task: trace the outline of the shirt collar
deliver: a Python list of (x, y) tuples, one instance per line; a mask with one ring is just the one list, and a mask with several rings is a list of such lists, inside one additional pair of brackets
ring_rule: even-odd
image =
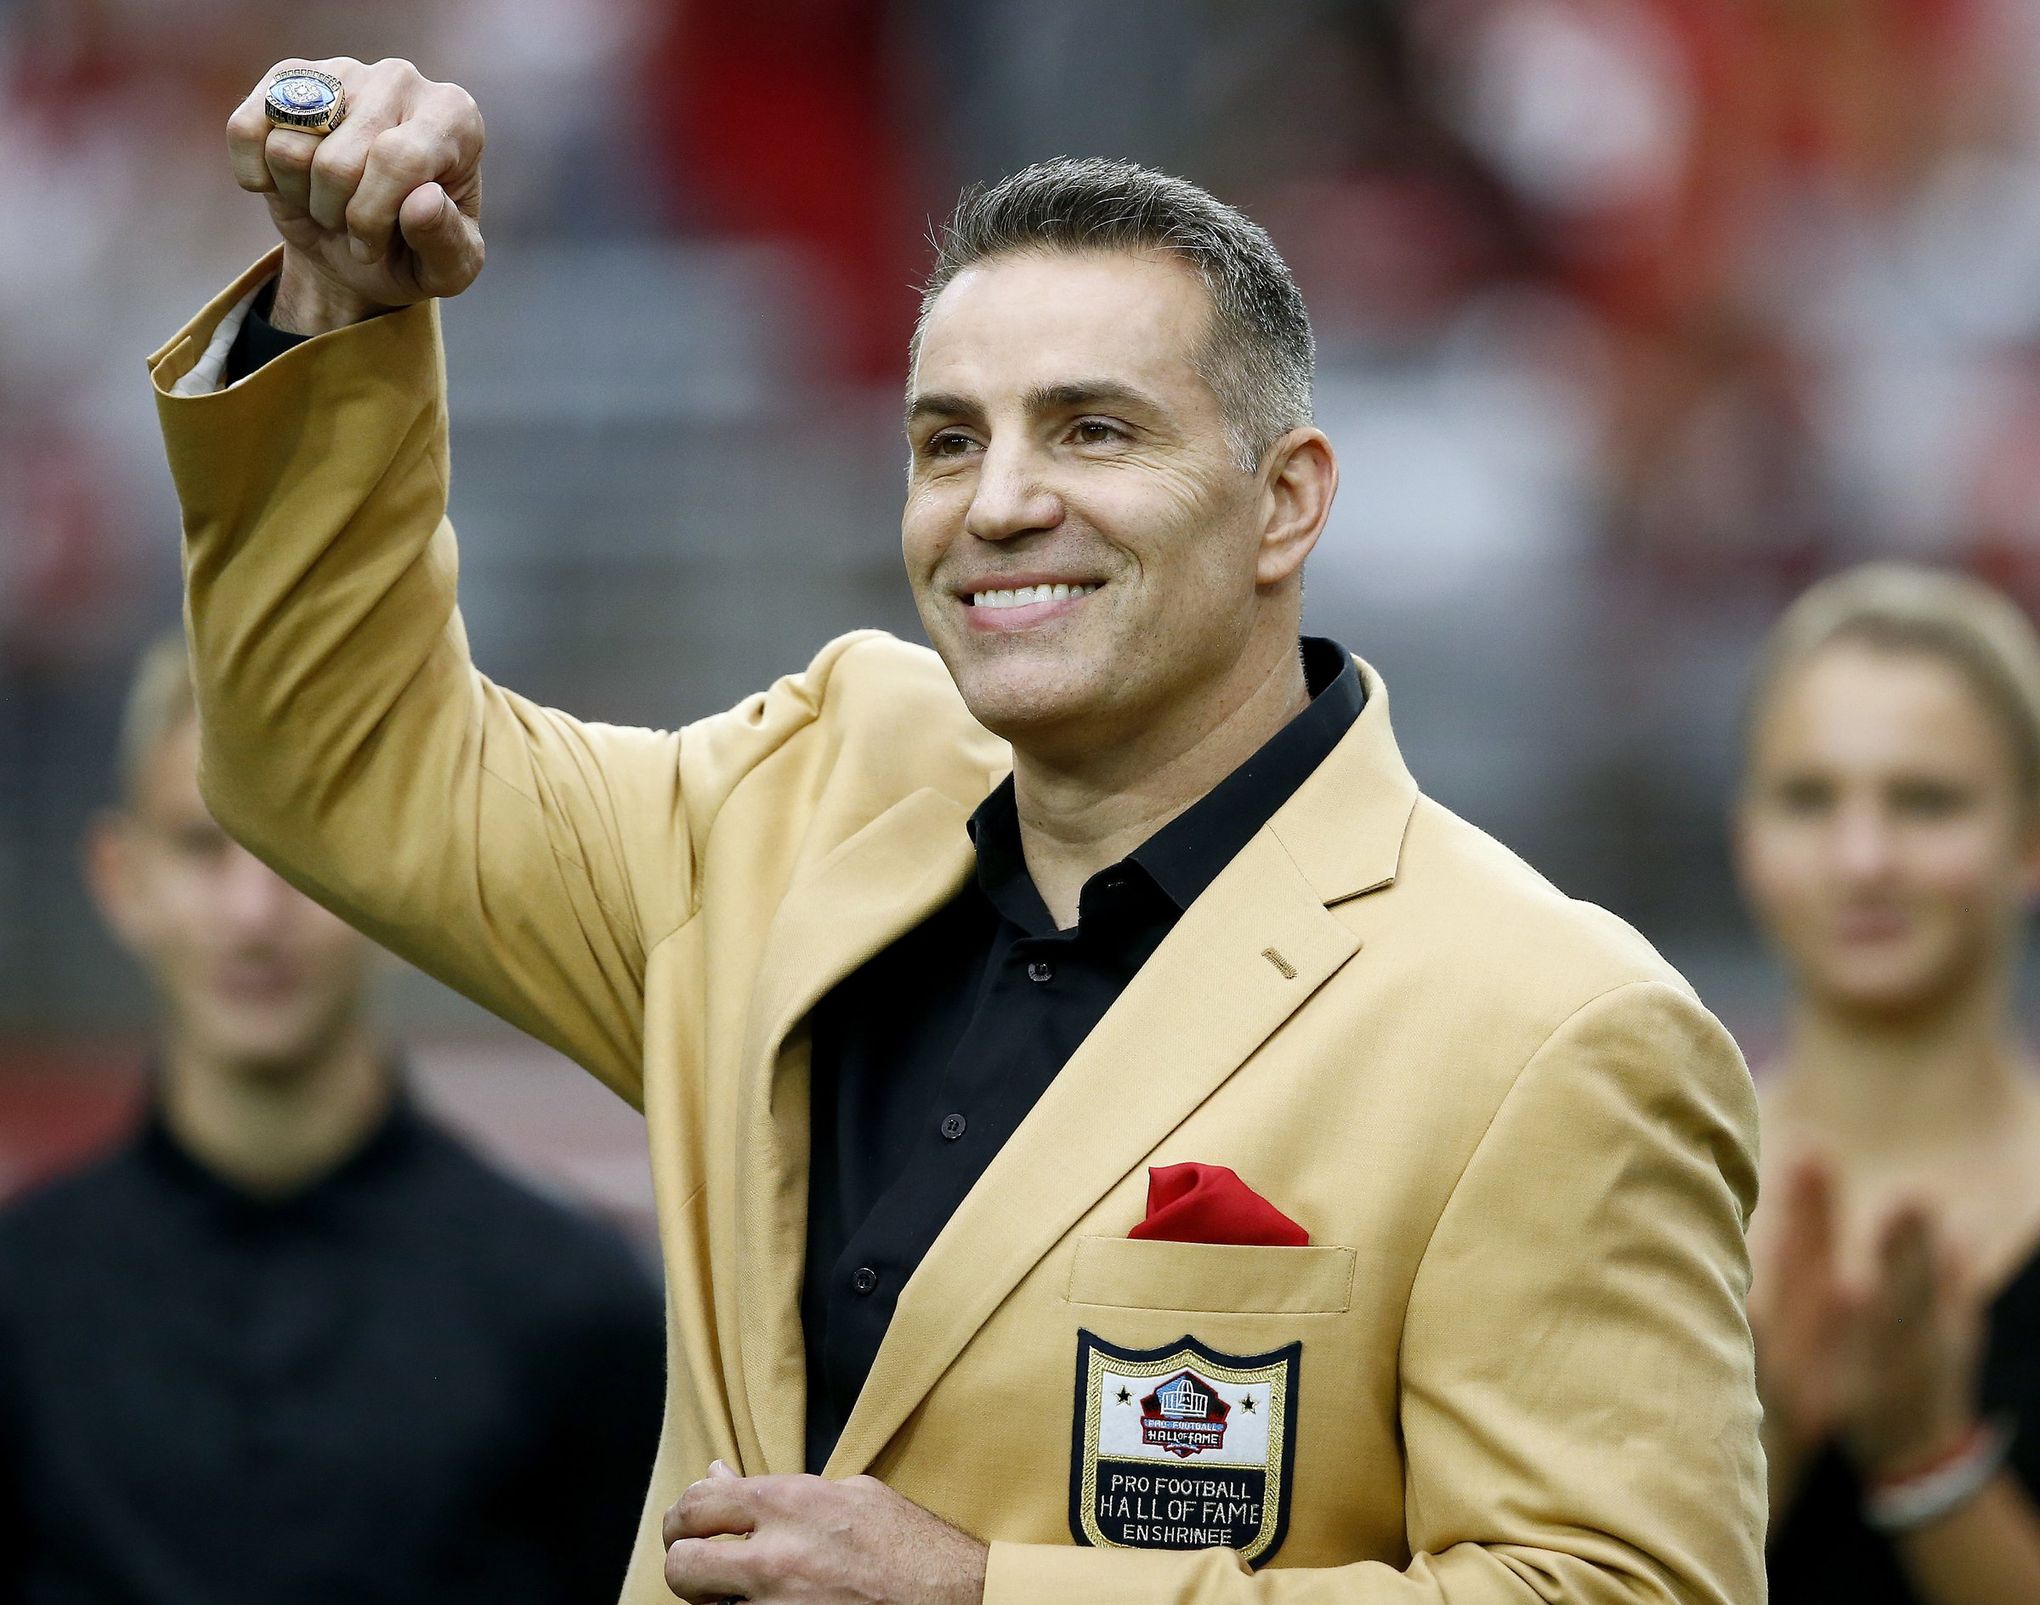
[(333, 1167), (297, 1190), (272, 1196), (253, 1193), (205, 1165), (174, 1136), (164, 1115), (157, 1068), (151, 1066), (149, 1097), (136, 1142), (141, 1159), (155, 1175), (195, 1201), (211, 1207), (252, 1216), (278, 1216), (354, 1190), (412, 1154), (426, 1125), (407, 1089), (407, 1074), (400, 1060), (393, 1070), (387, 1108), (358, 1144)]
[[(1310, 701), (1242, 765), (1123, 860), (1091, 878), (1080, 897), (1080, 911), (1099, 881), (1136, 870), (1162, 892), (1178, 913), (1186, 909), (1334, 749), (1361, 713), (1366, 695), (1352, 655), (1328, 638), (1305, 637), (1299, 643)], [(977, 852), (977, 886), (999, 911), (1031, 934), (1048, 935), (1054, 927), (1024, 864), (1013, 779), (1009, 775), (974, 812), (968, 825)]]

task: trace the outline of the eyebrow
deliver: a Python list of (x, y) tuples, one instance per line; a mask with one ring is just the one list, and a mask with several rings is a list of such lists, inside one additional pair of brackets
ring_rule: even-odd
[[(1022, 406), (1033, 415), (1093, 406), (1113, 406), (1165, 414), (1167, 408), (1152, 394), (1113, 379), (1085, 379), (1034, 386), (1025, 393)], [(983, 427), (985, 419), (984, 409), (975, 399), (958, 394), (935, 392), (916, 395), (910, 399), (905, 420), (908, 427), (927, 418), (953, 420)]]

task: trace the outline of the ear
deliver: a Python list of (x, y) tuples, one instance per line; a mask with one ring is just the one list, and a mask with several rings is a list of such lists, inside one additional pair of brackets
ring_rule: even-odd
[(1262, 467), (1264, 517), (1256, 568), (1256, 583), (1263, 587), (1277, 586), (1296, 575), (1318, 540), (1331, 508), (1338, 484), (1338, 463), (1327, 437), (1313, 426), (1290, 431), (1271, 446)]
[(81, 867), (88, 892), (106, 925), (123, 946), (135, 951), (142, 939), (141, 918), (135, 883), (136, 871), (132, 821), (123, 811), (104, 808), (92, 816), (81, 845)]

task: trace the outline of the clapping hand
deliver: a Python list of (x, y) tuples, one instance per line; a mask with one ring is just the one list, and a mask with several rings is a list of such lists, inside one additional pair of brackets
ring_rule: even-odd
[(1823, 1446), (1839, 1442), (1866, 1480), (1877, 1481), (1929, 1463), (1972, 1428), (1983, 1331), (1981, 1303), (1925, 1203), (1906, 1199), (1886, 1210), (1874, 1233), (1869, 1267), (1853, 1277), (1845, 1270), (1840, 1245), (1839, 1180), (1828, 1161), (1810, 1154), (1792, 1166), (1783, 1188), (1781, 1222), (1753, 1293), (1750, 1310), (1775, 1474), (1790, 1481)]

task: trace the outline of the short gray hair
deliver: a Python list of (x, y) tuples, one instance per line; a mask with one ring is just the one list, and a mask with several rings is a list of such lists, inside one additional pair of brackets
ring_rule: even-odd
[[(964, 269), (1007, 254), (1162, 250), (1194, 270), (1213, 303), (1211, 323), (1194, 361), (1219, 401), (1233, 458), (1250, 472), (1280, 435), (1311, 422), (1314, 342), (1305, 306), (1293, 276), (1264, 228), (1189, 181), (1126, 162), (1064, 158), (1033, 165), (998, 182), (967, 189), (933, 241), (938, 257), (922, 291), (921, 324), (941, 291)], [(918, 355), (922, 327), (917, 323), (912, 350)]]

